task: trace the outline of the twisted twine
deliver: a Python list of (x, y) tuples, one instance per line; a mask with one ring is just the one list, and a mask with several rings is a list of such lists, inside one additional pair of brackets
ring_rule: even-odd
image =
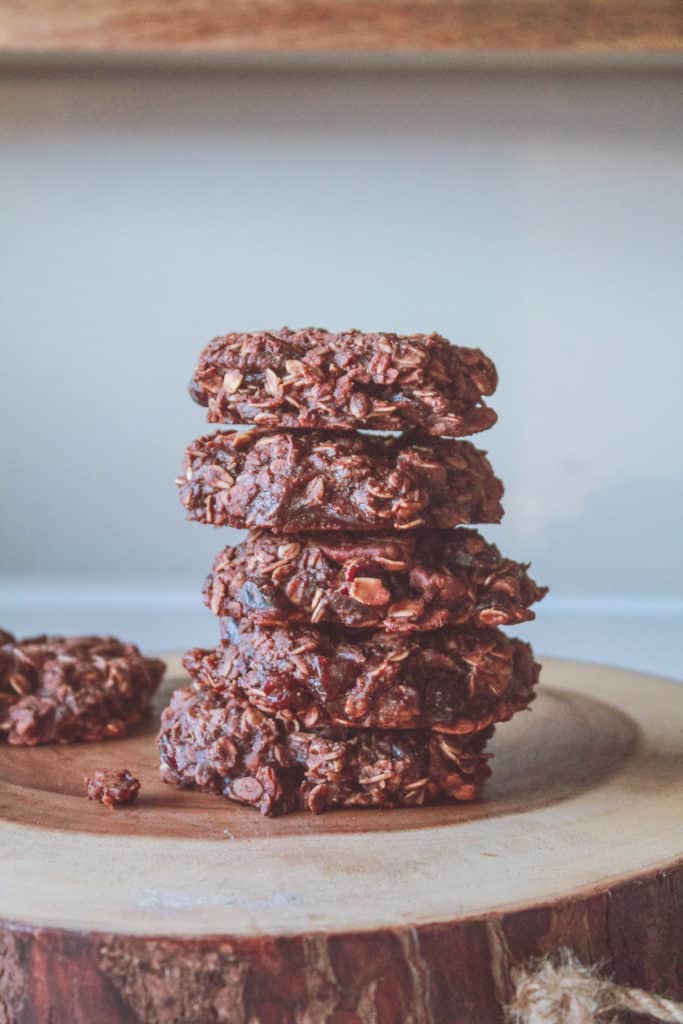
[(514, 998), (507, 1010), (508, 1024), (593, 1024), (617, 1022), (619, 1011), (642, 1014), (664, 1024), (683, 1024), (683, 1004), (638, 989), (621, 986), (599, 976), (597, 968), (585, 966), (567, 949), (561, 951), (556, 962), (546, 957), (528, 969), (515, 969), (512, 974), (515, 990)]

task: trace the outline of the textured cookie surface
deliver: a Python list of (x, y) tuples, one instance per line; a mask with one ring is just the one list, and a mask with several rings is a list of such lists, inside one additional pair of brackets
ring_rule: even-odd
[(485, 454), (466, 441), (390, 436), (329, 434), (317, 431), (301, 433), (292, 432), (226, 431), (199, 438), (188, 447), (181, 475), (176, 482), (189, 518), (216, 526), (259, 527), (286, 533), (316, 530), (365, 530), (412, 529), (424, 527), (450, 528), (464, 523), (500, 521), (503, 484), (495, 477)]
[(335, 725), (362, 728), (393, 729), (433, 729), (460, 735), (484, 729), (498, 721), (505, 721), (532, 701), (539, 671), (528, 645), (495, 629), (471, 631), (449, 627), (432, 633), (389, 634), (382, 631), (363, 633), (332, 627), (291, 626), (262, 629), (249, 623), (220, 620), (227, 639), (214, 650), (193, 649), (186, 654), (183, 664), (198, 683), (242, 696), (269, 713), (296, 720), (304, 729)]
[(15, 745), (33, 745), (57, 742), (93, 741), (124, 735), (144, 717), (166, 667), (162, 661), (142, 656), (138, 648), (111, 637), (54, 637), (40, 636), (18, 641), (5, 632), (0, 647), (0, 737)]
[(278, 331), (226, 335), (212, 340), (203, 351), (190, 386), (191, 396), (208, 409), (208, 422), (274, 427), (395, 430), (416, 429), (433, 435), (460, 436), (484, 430), (496, 423), (496, 415), (482, 400), (496, 389), (497, 377), (493, 363), (480, 350), (455, 346), (437, 334), (404, 336), (388, 333), (365, 334), (354, 330), (339, 333), (313, 328), (294, 331), (286, 328)]
[(162, 778), (167, 782), (214, 793), (257, 807), (265, 815), (283, 814), (302, 808), (318, 813), (337, 807), (391, 807), (476, 798), (489, 773), (484, 747), (492, 729), (466, 738), (416, 732), (359, 732), (343, 729), (312, 732), (298, 729), (292, 720), (274, 718), (242, 699), (208, 687), (194, 686), (175, 691), (169, 707), (163, 712), (159, 740)]
[(395, 633), (431, 630), (448, 625), (488, 626), (518, 623), (535, 617), (529, 607), (546, 593), (527, 575), (527, 566), (505, 558), (476, 531), (461, 528), (451, 531), (411, 531), (369, 534), (354, 533), (277, 535), (262, 530), (252, 534), (242, 543), (219, 552), (204, 588), (206, 605), (217, 615), (250, 620), (259, 625), (281, 625), (290, 622), (335, 623), (354, 628), (381, 628)]

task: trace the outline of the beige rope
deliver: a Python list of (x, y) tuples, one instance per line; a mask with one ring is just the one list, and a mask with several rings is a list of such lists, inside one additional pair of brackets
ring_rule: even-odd
[(516, 992), (506, 1014), (510, 1024), (616, 1024), (619, 1012), (639, 1013), (663, 1024), (683, 1024), (683, 1004), (636, 989), (618, 985), (599, 976), (596, 968), (585, 967), (569, 950), (562, 950), (556, 962), (546, 957), (527, 970), (514, 969), (512, 976)]

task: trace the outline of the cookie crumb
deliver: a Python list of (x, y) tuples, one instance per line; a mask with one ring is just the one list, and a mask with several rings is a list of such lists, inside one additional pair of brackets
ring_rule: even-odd
[(88, 799), (95, 800), (112, 809), (134, 803), (140, 790), (140, 781), (127, 769), (102, 769), (95, 771), (92, 777), (85, 777)]

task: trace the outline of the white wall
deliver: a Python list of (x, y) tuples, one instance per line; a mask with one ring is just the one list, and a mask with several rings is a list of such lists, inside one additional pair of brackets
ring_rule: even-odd
[(488, 531), (512, 556), (533, 560), (537, 576), (560, 594), (682, 595), (682, 215), (683, 77), (673, 71), (215, 72), (6, 72), (0, 87), (1, 475), (0, 570), (6, 583), (145, 580), (145, 585), (196, 588), (226, 533), (185, 523), (172, 485), (185, 442), (205, 429), (202, 413), (184, 391), (200, 346), (216, 332), (285, 324), (440, 331), (458, 342), (484, 346), (500, 366), (499, 425), (484, 441), (507, 488), (507, 522)]

